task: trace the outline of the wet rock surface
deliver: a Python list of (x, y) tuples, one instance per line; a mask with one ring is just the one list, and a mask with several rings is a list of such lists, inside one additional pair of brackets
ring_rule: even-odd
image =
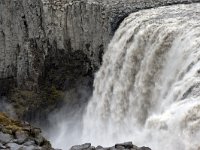
[(8, 150), (53, 150), (50, 143), (41, 135), (41, 131), (39, 128), (35, 128), (33, 127), (29, 124), (25, 122), (22, 122), (10, 119), (8, 116), (3, 113), (0, 113), (0, 149), (3, 150), (3, 149)]
[(115, 146), (111, 147), (105, 147), (105, 148), (101, 146), (96, 146), (98, 147), (91, 146), (91, 144), (89, 143), (87, 143), (80, 145), (73, 146), (69, 149), (72, 150), (151, 150), (150, 148), (146, 147), (138, 147), (132, 144), (132, 142), (126, 142), (124, 143), (116, 144)]

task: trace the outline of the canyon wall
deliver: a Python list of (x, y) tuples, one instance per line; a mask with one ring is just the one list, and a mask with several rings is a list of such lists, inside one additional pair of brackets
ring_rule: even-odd
[(43, 13), (42, 2), (39, 0), (34, 1), (18, 0), (17, 1), (11, 0), (1, 0), (0, 5), (0, 81), (1, 93), (8, 89), (8, 86), (16, 85), (21, 88), (27, 88), (31, 90), (37, 87), (38, 78), (40, 73), (42, 70), (42, 65), (44, 61), (44, 57), (47, 50), (45, 46), (45, 39), (46, 37), (44, 27), (43, 17)]
[[(143, 9), (174, 4), (200, 2), (200, 0), (152, 0), (150, 1), (142, 0), (65, 0), (2, 0), (0, 2), (0, 96), (7, 96), (9, 101), (15, 104), (20, 111), (23, 111), (18, 114), (22, 116), (28, 112), (29, 120), (35, 118), (35, 111), (37, 110), (40, 116), (40, 108), (44, 106), (52, 106), (51, 111), (57, 107), (63, 102), (56, 100), (64, 96), (63, 91), (71, 93), (69, 100), (76, 100), (73, 104), (80, 103), (79, 98), (83, 95), (78, 89), (84, 89), (85, 93), (89, 93), (84, 100), (85, 103), (92, 92), (93, 76), (94, 72), (98, 69), (102, 61), (102, 56), (111, 38), (121, 22), (131, 13)], [(21, 108), (22, 105), (27, 108)], [(50, 111), (49, 109), (46, 113)]]

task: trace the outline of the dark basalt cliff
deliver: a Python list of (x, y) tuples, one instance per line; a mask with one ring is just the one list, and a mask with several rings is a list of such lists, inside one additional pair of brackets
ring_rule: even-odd
[[(18, 115), (22, 118), (31, 121), (44, 119), (47, 114), (64, 103), (70, 103), (70, 105), (85, 103), (90, 95), (92, 90), (93, 74), (99, 67), (102, 61), (102, 56), (112, 36), (122, 20), (131, 13), (143, 9), (174, 4), (200, 2), (200, 0), (153, 0), (149, 1), (145, 0), (84, 0), (8, 0), (1, 0), (0, 3), (0, 93), (1, 97), (6, 96), (9, 102), (13, 104)], [(71, 94), (70, 100), (63, 102), (64, 92)], [(83, 93), (88, 93), (80, 103), (79, 97), (82, 97)], [(83, 88), (86, 92), (78, 92)]]

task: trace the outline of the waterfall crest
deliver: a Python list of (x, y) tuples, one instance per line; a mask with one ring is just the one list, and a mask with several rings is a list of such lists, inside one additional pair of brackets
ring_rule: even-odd
[(93, 95), (87, 107), (86, 113), (83, 119), (83, 132), (82, 141), (102, 145), (109, 146), (117, 142), (122, 142), (130, 140), (139, 145), (145, 144), (155, 150), (169, 150), (197, 150), (200, 146), (199, 142), (200, 136), (200, 4), (192, 4), (188, 5), (180, 5), (163, 7), (141, 11), (132, 14), (123, 21), (109, 45), (103, 59), (103, 63), (95, 78)]

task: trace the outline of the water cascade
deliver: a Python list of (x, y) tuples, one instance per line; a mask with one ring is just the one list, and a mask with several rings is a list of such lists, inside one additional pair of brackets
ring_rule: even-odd
[(150, 147), (154, 150), (197, 150), (200, 146), (199, 139), (200, 141), (200, 4), (191, 4), (187, 5), (176, 5), (140, 11), (132, 14), (123, 21), (115, 34), (104, 55), (103, 63), (95, 78), (93, 95), (87, 107), (86, 112), (83, 118), (83, 129), (82, 142), (90, 142), (94, 145), (110, 146), (118, 142), (133, 141), (133, 143), (140, 146), (145, 145)]

